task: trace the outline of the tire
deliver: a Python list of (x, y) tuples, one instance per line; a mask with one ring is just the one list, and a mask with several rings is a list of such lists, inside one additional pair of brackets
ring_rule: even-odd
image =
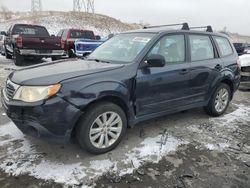
[(73, 58), (76, 57), (76, 56), (71, 48), (69, 51), (68, 49), (68, 56), (69, 58)]
[[(221, 116), (227, 110), (232, 94), (232, 93), (229, 86), (226, 84), (222, 83), (216, 90), (213, 94), (208, 104), (204, 109), (208, 115), (215, 117)], [(221, 96), (225, 96), (224, 99), (222, 98), (221, 97)]]
[[(107, 102), (101, 102), (90, 106), (81, 120), (79, 122), (76, 131), (76, 138), (80, 146), (84, 149), (91, 153), (96, 154), (102, 154), (107, 152), (115, 148), (119, 144), (126, 132), (127, 126), (127, 120), (126, 116), (124, 112), (120, 107), (115, 104)], [(104, 121), (103, 118), (106, 112), (106, 123), (109, 119), (112, 123), (118, 122), (112, 126), (109, 123), (110, 129), (114, 129), (111, 131), (109, 130), (108, 126), (101, 127)], [(115, 117), (112, 121), (110, 117)], [(91, 142), (91, 136), (94, 139)], [(106, 146), (105, 143), (109, 143)], [(90, 133), (92, 129), (92, 134)], [(99, 122), (98, 124), (95, 122)], [(105, 141), (108, 140), (108, 142)], [(101, 145), (98, 144), (101, 143)]]
[(17, 66), (21, 66), (23, 63), (23, 59), (24, 59), (22, 55), (21, 55), (15, 50), (14, 49), (13, 56), (14, 64)]
[(5, 55), (6, 59), (12, 59), (12, 55), (9, 54), (6, 48), (5, 49)]

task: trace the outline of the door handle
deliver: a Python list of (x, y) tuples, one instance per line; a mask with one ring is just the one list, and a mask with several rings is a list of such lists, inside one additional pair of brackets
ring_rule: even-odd
[(187, 69), (183, 69), (180, 71), (180, 75), (181, 73), (183, 75), (188, 73), (190, 71)]
[(222, 66), (219, 64), (218, 63), (215, 67), (215, 69), (220, 70), (222, 69)]

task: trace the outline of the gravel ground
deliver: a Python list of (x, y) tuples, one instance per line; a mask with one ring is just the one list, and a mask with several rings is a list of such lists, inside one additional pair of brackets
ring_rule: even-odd
[[(5, 188), (70, 187), (111, 187), (123, 188), (128, 187), (181, 187), (207, 187), (216, 188), (239, 187), (246, 188), (250, 187), (250, 91), (238, 91), (225, 115), (218, 118), (211, 118), (204, 113), (202, 109), (194, 109), (141, 123), (134, 128), (128, 130), (125, 138), (119, 146), (110, 153), (96, 156), (81, 150), (74, 140), (65, 144), (48, 141), (23, 135), (7, 117), (0, 104), (0, 187)], [(0, 57), (0, 86), (3, 86), (6, 76), (14, 69), (18, 69), (11, 61)]]

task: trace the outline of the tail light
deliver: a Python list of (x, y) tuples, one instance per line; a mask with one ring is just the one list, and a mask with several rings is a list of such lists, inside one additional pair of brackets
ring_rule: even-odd
[(21, 36), (20, 36), (16, 38), (16, 46), (20, 48), (24, 47), (23, 46), (23, 40)]
[(239, 68), (240, 70), (241, 68), (241, 63), (239, 59), (237, 61), (237, 65)]

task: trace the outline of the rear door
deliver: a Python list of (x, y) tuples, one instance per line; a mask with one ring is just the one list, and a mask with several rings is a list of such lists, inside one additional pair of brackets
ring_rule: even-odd
[(190, 76), (189, 72), (190, 64), (191, 63), (187, 62), (185, 36), (184, 34), (178, 34), (176, 35), (167, 35), (162, 38), (157, 43), (151, 50), (147, 56), (149, 56), (152, 54), (157, 54), (161, 55), (165, 57), (166, 65), (163, 67), (150, 67), (138, 69), (136, 85), (136, 96), (137, 112), (138, 116), (140, 116), (166, 111), (170, 111), (183, 106), (190, 104), (188, 83), (189, 83)]
[(218, 53), (215, 47), (215, 45), (210, 35), (193, 34), (189, 34), (189, 44), (191, 64), (190, 75), (191, 77), (189, 87), (190, 85), (190, 90), (192, 97), (192, 101), (195, 103), (203, 102), (206, 100), (207, 94), (212, 88), (212, 84), (220, 77), (220, 72), (223, 67), (222, 63), (218, 57)]

